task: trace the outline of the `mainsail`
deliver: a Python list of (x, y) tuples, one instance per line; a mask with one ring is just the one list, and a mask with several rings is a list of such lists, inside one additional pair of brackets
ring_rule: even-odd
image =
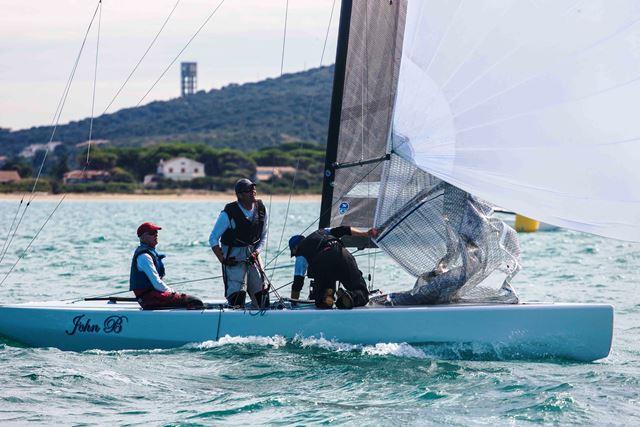
[[(360, 163), (377, 159), (387, 154), (387, 145), (399, 70), (406, 2), (394, 1), (347, 1), (343, 2), (341, 19), (350, 18), (341, 23), (341, 32), (345, 35), (344, 46), (346, 55), (343, 76), (337, 75), (335, 85), (343, 78), (344, 88), (338, 102), (341, 107), (334, 118), (337, 131), (332, 137), (330, 128), (329, 146), (336, 145), (337, 151), (334, 161), (340, 165), (351, 164), (351, 166), (334, 169), (330, 164), (327, 171), (336, 175), (325, 181), (324, 193), (329, 196), (323, 203), (321, 215), (327, 217), (326, 221), (321, 220), (321, 226), (351, 225), (361, 227), (372, 227), (382, 172), (382, 160), (364, 164)], [(336, 74), (340, 74), (340, 50), (336, 62)]]

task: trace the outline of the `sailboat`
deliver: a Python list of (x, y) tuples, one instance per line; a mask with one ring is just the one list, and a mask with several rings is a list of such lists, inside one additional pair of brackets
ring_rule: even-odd
[[(640, 241), (640, 191), (635, 183), (640, 125), (633, 107), (640, 98), (640, 51), (635, 44), (640, 33), (640, 6), (634, 1), (619, 1), (614, 7), (603, 1), (567, 3), (561, 2), (394, 0), (342, 2), (319, 226), (349, 225), (381, 228), (377, 240), (345, 242), (362, 248), (376, 245), (417, 278), (416, 287), (428, 284), (430, 272), (463, 270), (466, 283), (449, 303), (428, 305), (371, 305), (350, 310), (317, 310), (311, 306), (278, 303), (264, 310), (230, 308), (222, 301), (209, 302), (204, 310), (141, 311), (136, 302), (116, 298), (0, 305), (0, 334), (23, 344), (69, 350), (167, 348), (229, 336), (318, 337), (352, 343), (402, 342), (416, 344), (488, 346), (509, 358), (555, 357), (592, 362), (610, 353), (613, 327), (613, 307), (606, 304), (524, 303), (515, 298), (508, 283), (519, 268), (519, 251), (513, 230), (491, 216), (484, 206), (501, 206), (554, 225), (623, 240)], [(479, 233), (471, 244), (466, 233), (453, 234), (450, 215), (480, 208), (476, 225), (462, 214), (456, 229), (470, 227)], [(498, 289), (487, 289), (485, 279), (496, 272), (507, 276)], [(447, 199), (446, 191), (462, 196), (460, 206)]]

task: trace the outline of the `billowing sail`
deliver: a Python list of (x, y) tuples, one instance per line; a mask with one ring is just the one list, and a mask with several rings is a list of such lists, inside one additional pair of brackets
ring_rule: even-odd
[[(387, 146), (400, 64), (404, 17), (407, 2), (382, 0), (368, 1), (354, 1), (351, 8), (343, 97), (340, 117), (337, 160), (339, 164), (364, 162), (384, 156), (387, 152)], [(335, 171), (330, 221), (331, 227), (344, 224), (362, 227), (372, 227), (382, 170), (382, 161), (374, 161), (366, 164), (340, 168)]]
[(528, 2), (516, 0), (416, 0), (408, 2), (399, 79), (393, 119), (393, 152), (404, 159), (408, 167), (414, 166), (491, 203), (555, 225), (625, 240), (640, 241), (640, 186), (638, 169), (640, 161), (640, 3), (636, 0), (600, 0), (578, 1), (539, 0)]

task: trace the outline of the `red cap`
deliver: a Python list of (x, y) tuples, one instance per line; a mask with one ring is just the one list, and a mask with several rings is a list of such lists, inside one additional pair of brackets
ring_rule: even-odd
[(142, 236), (143, 234), (148, 232), (153, 231), (161, 230), (162, 228), (150, 222), (144, 222), (138, 227), (137, 232), (138, 237)]

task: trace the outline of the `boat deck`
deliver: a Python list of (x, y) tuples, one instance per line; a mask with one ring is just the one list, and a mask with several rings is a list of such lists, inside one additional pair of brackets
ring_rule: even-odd
[(163, 310), (142, 310), (135, 301), (57, 301), (4, 305), (0, 306), (0, 335), (31, 346), (80, 351), (90, 349), (109, 350), (167, 348), (178, 347), (189, 343), (217, 340), (225, 336), (251, 336), (316, 337), (356, 344), (401, 343), (417, 344), (428, 343), (478, 344), (505, 349), (523, 358), (560, 357), (581, 360), (594, 360), (608, 356), (613, 327), (613, 306), (602, 304), (530, 303), (514, 304), (457, 304), (430, 306), (409, 306), (397, 307), (369, 306), (346, 310), (320, 310), (309, 304), (278, 309), (229, 308), (221, 301), (208, 301), (208, 308), (200, 310), (171, 309)]
[[(29, 302), (14, 304), (0, 304), (0, 308), (3, 307), (55, 309), (71, 309), (113, 311), (143, 311), (138, 303), (133, 301), (119, 301), (95, 300), (87, 301), (61, 300), (57, 301), (47, 301)], [(417, 308), (424, 309), (450, 309), (458, 307), (494, 307), (543, 306), (564, 305), (568, 304), (548, 302), (523, 302), (516, 304), (492, 303), (460, 303), (429, 305), (401, 306), (390, 307), (377, 305), (369, 305), (352, 309), (355, 310), (385, 310), (392, 309), (396, 310)], [(205, 302), (205, 308), (201, 310), (187, 310), (183, 308), (152, 310), (154, 312), (195, 312), (215, 310), (236, 311), (269, 311), (292, 310), (333, 311), (331, 310), (319, 310), (312, 304), (306, 303), (293, 306), (287, 303), (285, 307), (261, 309), (248, 305), (242, 308), (228, 306), (226, 300), (211, 300)]]

